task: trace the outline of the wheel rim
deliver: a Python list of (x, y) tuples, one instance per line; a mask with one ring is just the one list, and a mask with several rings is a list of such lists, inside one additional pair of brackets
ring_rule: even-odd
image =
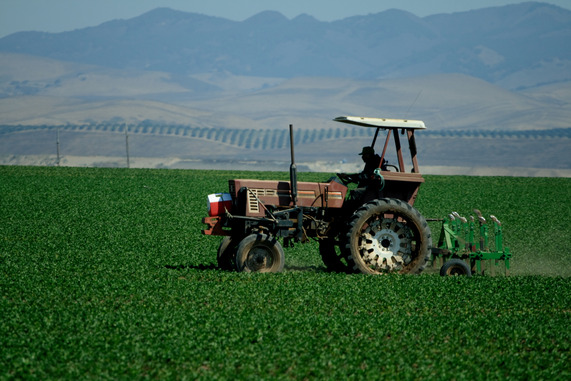
[(265, 246), (257, 245), (252, 248), (248, 254), (245, 264), (248, 269), (253, 272), (262, 271), (271, 268), (273, 264), (273, 254), (271, 249)]
[(446, 274), (450, 276), (456, 276), (467, 275), (467, 273), (463, 267), (458, 265), (454, 265), (447, 269)]
[(372, 201), (365, 204), (354, 213), (348, 223), (349, 229), (346, 235), (346, 247), (350, 264), (354, 269), (366, 274), (380, 274), (397, 272), (411, 274), (420, 273), (426, 265), (432, 246), (431, 234), (427, 223), (418, 210), (403, 201), (396, 199), (387, 198)]
[(367, 221), (362, 230), (358, 246), (358, 250), (365, 264), (372, 269), (379, 272), (392, 272), (400, 270), (412, 261), (413, 234), (410, 228), (403, 222), (398, 220), (396, 217), (379, 219), (377, 216)]

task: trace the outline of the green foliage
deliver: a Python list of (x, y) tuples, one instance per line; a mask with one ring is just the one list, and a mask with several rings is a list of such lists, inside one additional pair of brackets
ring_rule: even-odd
[[(218, 271), (214, 265), (219, 238), (200, 235), (207, 194), (226, 190), (228, 178), (288, 179), (288, 173), (212, 171), (0, 167), (0, 379), (393, 379), (565, 379), (571, 377), (569, 316), (571, 309), (569, 272), (569, 179), (488, 178), (428, 176), (416, 204), (426, 217), (441, 217), (454, 210), (467, 215), (476, 207), (503, 220), (507, 244), (514, 253), (512, 277), (442, 278), (436, 275), (406, 276), (371, 276), (324, 273), (315, 243), (286, 249), (286, 272), (279, 274), (247, 274)], [(325, 180), (326, 174), (298, 173), (299, 181)], [(555, 268), (542, 268), (544, 262)]]

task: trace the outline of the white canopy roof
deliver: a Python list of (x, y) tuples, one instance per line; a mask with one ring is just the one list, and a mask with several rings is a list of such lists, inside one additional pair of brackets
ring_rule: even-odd
[(416, 129), (426, 129), (424, 122), (419, 120), (396, 119), (380, 118), (359, 117), (355, 116), (341, 116), (334, 119), (334, 121), (352, 124), (366, 127), (383, 128), (393, 128)]

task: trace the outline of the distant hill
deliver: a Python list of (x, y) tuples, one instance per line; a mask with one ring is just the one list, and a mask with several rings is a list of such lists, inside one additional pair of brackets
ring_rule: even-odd
[(5, 63), (0, 68), (0, 77), (11, 77), (0, 88), (0, 125), (58, 125), (109, 122), (133, 124), (148, 121), (170, 124), (181, 124), (193, 127), (277, 129), (293, 123), (307, 129), (328, 128), (331, 119), (340, 115), (362, 115), (417, 119), (423, 119), (431, 130), (540, 130), (571, 127), (571, 81), (538, 87), (518, 92), (510, 91), (476, 78), (459, 74), (437, 74), (418, 77), (378, 80), (359, 80), (342, 78), (306, 77), (289, 79), (237, 76), (226, 73), (198, 75), (179, 82), (172, 73), (107, 68), (15, 54), (0, 53), (0, 59)]
[(0, 40), (0, 163), (54, 163), (55, 131), (60, 131), (62, 156), (92, 156), (91, 164), (105, 162), (102, 158), (119, 157), (117, 162), (124, 165), (124, 127), (130, 126), (132, 155), (140, 157), (155, 157), (162, 166), (222, 167), (237, 160), (260, 162), (289, 160), (286, 143), (275, 144), (290, 123), (305, 137), (298, 148), (299, 160), (329, 171), (332, 167), (314, 164), (321, 160), (360, 165), (355, 152), (371, 139), (340, 131), (331, 118), (348, 115), (417, 119), (425, 121), (428, 130), (417, 138), (424, 166), (494, 167), (571, 168), (569, 131), (571, 127), (571, 17), (571, 11), (543, 3), (524, 3), (420, 18), (399, 9), (324, 23), (304, 14), (291, 20), (276, 12), (263, 12), (242, 22), (160, 8), (129, 20), (113, 20), (98, 26), (56, 34), (33, 32), (15, 33)]
[(235, 75), (288, 78), (321, 76), (360, 79), (394, 78), (443, 73), (461, 73), (512, 89), (526, 88), (543, 84), (571, 80), (571, 49), (567, 49), (571, 36), (571, 11), (544, 3), (529, 2), (457, 13), (435, 15), (422, 18), (400, 10), (391, 10), (369, 15), (351, 17), (332, 22), (322, 22), (304, 14), (290, 20), (276, 12), (263, 12), (242, 22), (160, 8), (131, 19), (110, 21), (97, 26), (61, 33), (20, 32), (0, 39), (0, 52), (18, 53), (125, 70), (157, 71), (185, 76), (208, 72), (229, 72)]

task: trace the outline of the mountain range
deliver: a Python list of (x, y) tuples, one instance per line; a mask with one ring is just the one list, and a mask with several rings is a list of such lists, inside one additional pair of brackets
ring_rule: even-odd
[(414, 76), (437, 73), (460, 73), (479, 78), (509, 89), (517, 89), (570, 79), (571, 42), (571, 11), (548, 4), (530, 2), (450, 14), (440, 14), (421, 18), (401, 10), (392, 10), (325, 23), (305, 14), (290, 20), (275, 11), (266, 11), (240, 22), (215, 17), (160, 8), (128, 20), (113, 20), (97, 26), (61, 33), (19, 32), (0, 39), (0, 52), (11, 52), (120, 69), (168, 72), (180, 76), (217, 71), (257, 77), (337, 77), (359, 79), (376, 79)]

